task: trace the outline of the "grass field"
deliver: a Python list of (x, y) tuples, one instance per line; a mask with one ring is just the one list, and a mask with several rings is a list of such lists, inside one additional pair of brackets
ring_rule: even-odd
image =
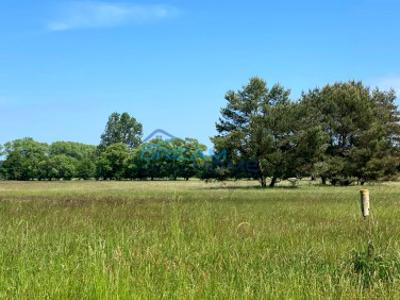
[[(281, 187), (263, 190), (258, 188), (256, 182), (205, 183), (198, 181), (183, 182), (0, 182), (0, 299), (156, 299), (160, 298), (171, 299), (314, 299), (385, 298), (400, 299), (400, 185), (392, 183), (370, 186), (373, 217), (369, 222), (361, 219), (359, 205), (359, 187), (323, 187), (304, 184), (297, 188)], [(368, 237), (373, 241), (374, 254), (366, 255)]]

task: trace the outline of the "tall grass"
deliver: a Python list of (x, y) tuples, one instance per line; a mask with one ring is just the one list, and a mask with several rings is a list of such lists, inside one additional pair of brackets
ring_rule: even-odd
[(392, 184), (370, 186), (374, 229), (372, 235), (375, 251), (388, 266), (385, 270), (390, 273), (390, 280), (374, 275), (370, 284), (365, 285), (365, 274), (356, 271), (353, 253), (362, 253), (366, 248), (364, 223), (360, 216), (358, 187), (339, 188), (304, 185), (298, 188), (257, 189), (256, 183), (242, 182), (225, 184), (192, 182), (66, 182), (52, 183), (38, 182), (22, 183), (0, 182), (0, 298), (50, 299), (209, 299), (299, 299), (400, 298), (399, 264), (400, 258), (400, 185)]

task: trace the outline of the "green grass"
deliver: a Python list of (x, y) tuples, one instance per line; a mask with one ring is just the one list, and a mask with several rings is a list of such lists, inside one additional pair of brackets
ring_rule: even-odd
[(275, 189), (260, 190), (255, 182), (206, 183), (191, 181), (187, 182), (0, 182), (0, 298), (9, 299), (194, 299), (314, 299), (385, 298), (400, 299), (400, 185), (395, 183), (369, 186), (372, 204), (371, 236), (375, 249), (373, 263), (362, 264), (362, 271), (356, 271), (355, 258), (367, 250), (367, 221), (361, 220), (359, 204), (359, 187), (321, 187), (304, 184), (297, 188), (279, 187)]

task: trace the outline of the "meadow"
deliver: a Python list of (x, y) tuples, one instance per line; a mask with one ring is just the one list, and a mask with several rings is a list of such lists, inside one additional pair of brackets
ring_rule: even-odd
[[(359, 186), (339, 187), (313, 185), (306, 182), (295, 188), (282, 184), (273, 189), (260, 189), (257, 182), (206, 183), (194, 181), (116, 182), (73, 181), (69, 182), (0, 182), (0, 299), (322, 299), (377, 298), (400, 299), (400, 183), (366, 185), (371, 195), (372, 217), (368, 220), (362, 220), (359, 205)], [(373, 246), (367, 255), (369, 238)]]

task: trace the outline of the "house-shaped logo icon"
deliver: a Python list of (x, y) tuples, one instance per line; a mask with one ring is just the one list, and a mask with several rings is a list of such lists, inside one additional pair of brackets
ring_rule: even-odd
[(155, 139), (158, 139), (166, 141), (167, 140), (175, 139), (176, 137), (166, 131), (162, 129), (156, 129), (143, 140), (144, 143), (148, 142)]

